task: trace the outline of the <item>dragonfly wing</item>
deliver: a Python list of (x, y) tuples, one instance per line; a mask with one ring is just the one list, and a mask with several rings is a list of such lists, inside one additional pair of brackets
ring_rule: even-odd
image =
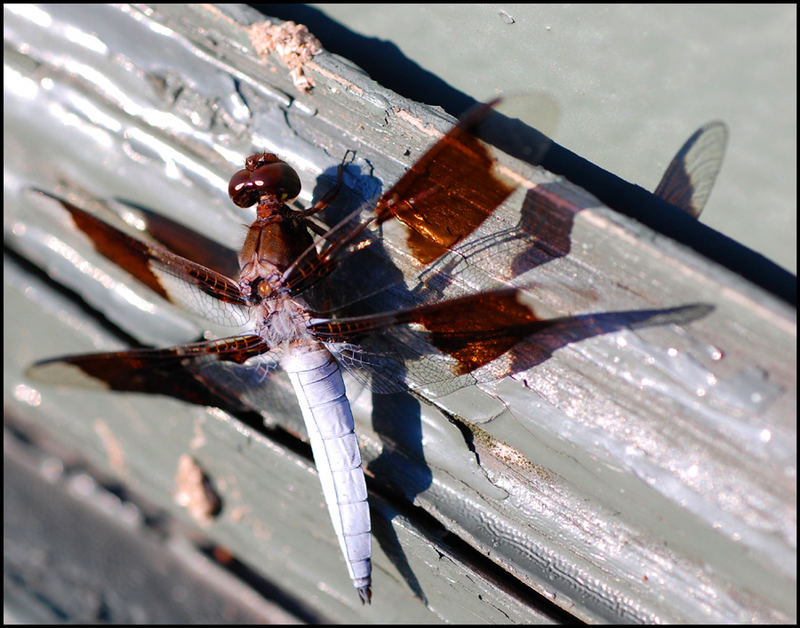
[[(251, 407), (241, 392), (249, 385), (259, 385), (277, 365), (277, 359), (258, 335), (250, 334), (160, 349), (134, 349), (126, 351), (73, 355), (40, 361), (28, 368), (27, 375), (31, 380), (41, 384), (73, 387), (96, 388), (119, 391), (163, 394), (201, 405), (219, 405), (227, 409), (259, 409)], [(218, 364), (234, 364), (238, 366), (239, 386), (234, 388), (229, 379), (216, 381), (210, 375)]]
[(249, 320), (249, 304), (242, 294), (238, 282), (213, 270), (178, 255), (160, 246), (146, 243), (99, 219), (90, 213), (55, 195), (39, 190), (32, 190), (40, 195), (50, 199), (67, 212), (74, 226), (87, 237), (97, 252), (132, 275), (168, 301), (218, 324), (229, 326), (242, 326)]

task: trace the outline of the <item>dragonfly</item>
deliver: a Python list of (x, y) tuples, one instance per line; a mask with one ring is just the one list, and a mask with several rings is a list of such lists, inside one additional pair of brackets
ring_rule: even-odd
[[(229, 181), (230, 200), (241, 209), (256, 205), (256, 215), (235, 261), (213, 258), (214, 247), (184, 241), (154, 216), (149, 225), (160, 244), (140, 240), (61, 197), (40, 189), (34, 192), (54, 201), (100, 253), (166, 300), (219, 325), (238, 329), (234, 335), (165, 348), (145, 348), (57, 357), (40, 361), (28, 368), (28, 376), (36, 382), (62, 385), (101, 384), (109, 390), (165, 393), (193, 403), (237, 409), (259, 409), (270, 401), (264, 384), (279, 367), (287, 373), (303, 417), (330, 518), (351, 579), (361, 603), (371, 603), (371, 530), (367, 490), (353, 419), (342, 376), (342, 368), (379, 394), (411, 389), (452, 390), (469, 382), (494, 380), (528, 367), (548, 356), (548, 340), (561, 333), (568, 341), (629, 326), (693, 320), (708, 310), (695, 306), (631, 313), (626, 316), (540, 317), (520, 287), (506, 285), (444, 300), (421, 296), (422, 303), (384, 311), (375, 295), (387, 286), (357, 281), (346, 262), (360, 259), (378, 246), (377, 229), (392, 224), (402, 231), (408, 252), (422, 267), (431, 267), (465, 242), (520, 185), (502, 171), (474, 132), (496, 105), (496, 100), (474, 108), (443, 136), (393, 185), (374, 202), (358, 208), (330, 228), (313, 219), (332, 203), (342, 187), (345, 160), (338, 167), (336, 185), (306, 210), (289, 206), (302, 190), (296, 170), (273, 153), (253, 153)], [(686, 168), (676, 168), (670, 195), (693, 181)], [(191, 260), (202, 248), (204, 263)]]

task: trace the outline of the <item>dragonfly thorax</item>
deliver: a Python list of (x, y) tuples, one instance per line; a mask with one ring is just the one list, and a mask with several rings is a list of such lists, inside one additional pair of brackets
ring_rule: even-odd
[(262, 301), (257, 308), (256, 331), (263, 337), (270, 347), (276, 347), (283, 344), (309, 343), (316, 344), (316, 342), (308, 330), (308, 323), (309, 315), (305, 312), (303, 304), (288, 295), (279, 295), (274, 298)]

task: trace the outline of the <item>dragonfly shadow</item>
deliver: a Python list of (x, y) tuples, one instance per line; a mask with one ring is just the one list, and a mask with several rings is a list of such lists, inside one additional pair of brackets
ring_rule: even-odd
[[(428, 299), (432, 298), (431, 294), (442, 294), (460, 275), (471, 276), (475, 267), (485, 271), (498, 285), (513, 282), (522, 275), (544, 264), (568, 255), (571, 250), (571, 236), (576, 214), (596, 204), (562, 184), (545, 183), (527, 191), (519, 210), (519, 219), (517, 223), (504, 229), (498, 229), (489, 234), (471, 238), (435, 262), (422, 275), (423, 288), (415, 293), (429, 292)], [(498, 287), (487, 284), (486, 289)]]
[(606, 312), (558, 318), (540, 321), (537, 328), (524, 340), (513, 347), (505, 357), (509, 362), (509, 373), (520, 373), (539, 365), (551, 357), (555, 351), (573, 343), (592, 337), (623, 330), (633, 330), (670, 324), (683, 325), (707, 316), (715, 309), (713, 305), (699, 303), (670, 308)]
[[(569, 254), (571, 246), (571, 233), (576, 213), (586, 208), (582, 196), (569, 197), (560, 187), (556, 192), (546, 184), (529, 191), (525, 198), (518, 223), (507, 232), (472, 240), (452, 255), (446, 255), (444, 264), (434, 264), (435, 272), (430, 273), (412, 290), (405, 290), (402, 273), (392, 265), (379, 240), (372, 242), (350, 258), (355, 266), (340, 268), (351, 283), (360, 283), (367, 272), (372, 278), (376, 267), (383, 265), (383, 287), (393, 286), (393, 290), (370, 295), (370, 299), (354, 302), (346, 314), (352, 316), (365, 315), (397, 308), (399, 303), (418, 301), (421, 296), (429, 303), (436, 300), (436, 289), (447, 285), (461, 270), (458, 265), (448, 266), (447, 259), (465, 260), (469, 264), (494, 265), (492, 269), (506, 279), (514, 279), (539, 265)], [(477, 380), (524, 371), (544, 362), (559, 348), (590, 337), (620, 330), (674, 323), (683, 324), (707, 315), (714, 308), (710, 305), (694, 304), (673, 308), (596, 313), (524, 323), (525, 339), (513, 346), (499, 361), (505, 365), (499, 369), (490, 365), (483, 373), (475, 372)], [(432, 471), (425, 461), (420, 403), (408, 393), (380, 394), (372, 392), (372, 426), (381, 441), (381, 454), (367, 465), (382, 490), (401, 494), (410, 504), (432, 484)], [(376, 526), (374, 537), (420, 599), (425, 597), (391, 526)], [(404, 382), (407, 372), (398, 368), (391, 373), (394, 378)], [(368, 250), (372, 256), (367, 263), (360, 254)], [(388, 301), (377, 298), (389, 295)], [(470, 378), (463, 378), (464, 386)], [(467, 337), (467, 343), (476, 341)]]
[(428, 602), (420, 583), (409, 564), (391, 521), (401, 513), (384, 502), (377, 504), (371, 502), (370, 509), (373, 536), (379, 543), (383, 551), (406, 582), (412, 592), (426, 607)]

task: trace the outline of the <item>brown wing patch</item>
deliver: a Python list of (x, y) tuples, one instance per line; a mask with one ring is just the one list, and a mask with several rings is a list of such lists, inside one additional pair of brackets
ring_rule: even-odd
[(149, 245), (106, 223), (65, 200), (44, 191), (36, 191), (55, 200), (69, 213), (76, 227), (88, 237), (96, 251), (131, 274), (162, 297), (176, 304), (183, 305), (185, 300), (180, 299), (173, 286), (164, 281), (163, 272), (186, 282), (201, 292), (224, 302), (239, 305), (247, 305), (237, 282), (228, 277), (160, 247)]
[[(36, 363), (27, 370), (27, 375), (33, 380), (42, 384), (88, 387), (100, 387), (112, 390), (134, 392), (163, 392), (170, 395), (173, 388), (196, 388), (196, 383), (189, 373), (180, 368), (186, 360), (203, 356), (212, 356), (219, 360), (242, 363), (251, 357), (267, 351), (268, 347), (261, 337), (250, 334), (162, 349), (136, 349), (127, 351), (76, 355), (45, 360)], [(207, 403), (205, 398), (200, 391), (193, 391), (187, 400), (197, 403)], [(190, 379), (194, 386), (187, 386)]]
[(381, 224), (396, 217), (407, 229), (407, 246), (419, 262), (427, 264), (437, 259), (472, 233), (516, 189), (516, 184), (495, 171), (495, 161), (485, 147), (471, 132), (487, 116), (498, 100), (481, 105), (469, 113), (418, 160), (379, 200), (373, 214), (361, 219), (359, 210), (329, 230), (324, 237), (330, 244), (317, 255), (316, 250), (310, 250), (288, 268), (284, 283), (296, 294), (332, 272), (344, 255), (355, 253), (366, 243), (356, 239), (373, 223)]
[(483, 144), (472, 134), (472, 130), (491, 110), (496, 101), (480, 106), (468, 114), (411, 167), (409, 171), (381, 198), (376, 209), (379, 224), (395, 217), (408, 227), (407, 243), (414, 256), (424, 264), (434, 261), (474, 231), (511, 193), (516, 187), (514, 183), (501, 177), (494, 169), (494, 161)]
[(457, 375), (468, 373), (494, 360), (546, 323), (539, 318), (530, 307), (519, 300), (520, 292), (514, 288), (466, 296), (436, 304), (395, 312), (314, 323), (309, 328), (322, 339), (342, 342), (365, 333), (400, 324), (417, 324), (422, 327), (431, 345), (450, 356), (458, 363), (453, 372)]

